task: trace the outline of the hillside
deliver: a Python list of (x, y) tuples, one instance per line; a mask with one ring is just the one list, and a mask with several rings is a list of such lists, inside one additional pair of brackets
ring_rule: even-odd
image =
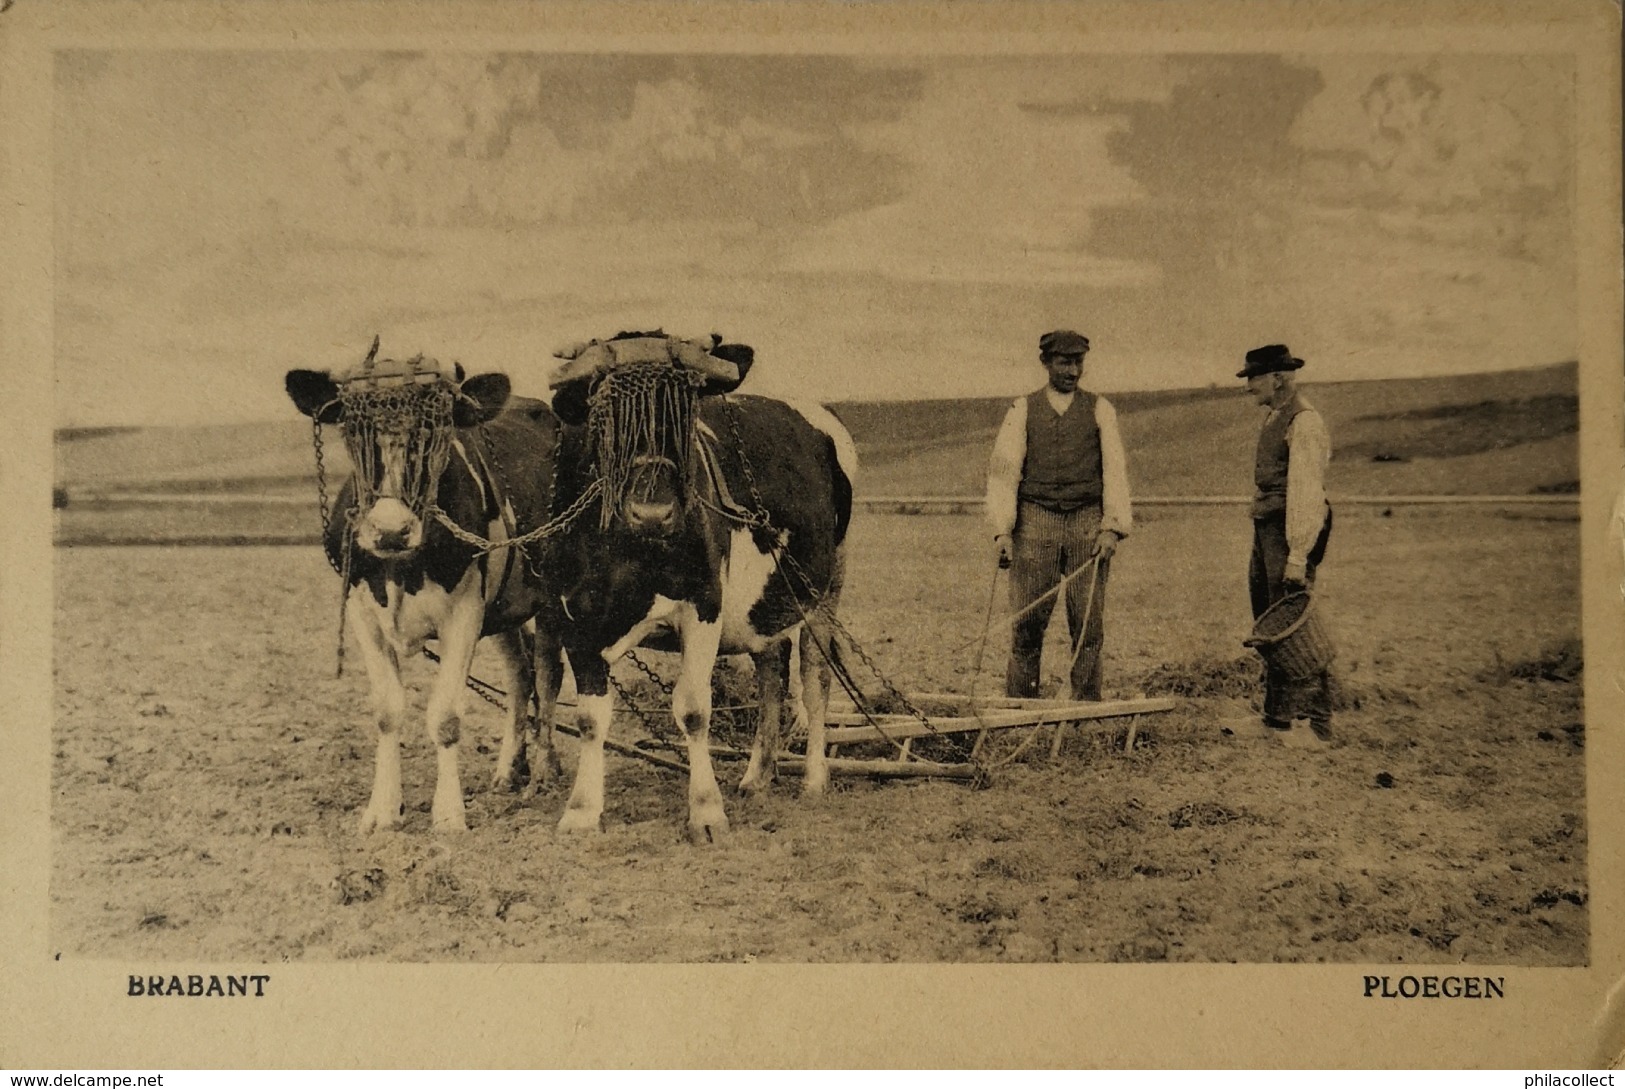
[[(1361, 494), (1520, 494), (1571, 489), (1578, 477), (1577, 367), (1572, 364), (1484, 375), (1305, 385), (1305, 395), (1324, 414), (1335, 443), (1329, 486), (1335, 492)], [(1142, 495), (1231, 495), (1249, 492), (1253, 449), (1262, 412), (1251, 403), (1239, 386), (1233, 388), (1113, 394), (1129, 458), (1132, 489)], [(971, 495), (982, 491), (987, 455), (1009, 399), (833, 404), (858, 441), (863, 462), (859, 491), (872, 495)]]
[[(1325, 415), (1336, 447), (1329, 485), (1334, 492), (1364, 494), (1517, 494), (1574, 489), (1578, 476), (1577, 366), (1572, 364), (1469, 376), (1305, 385), (1306, 395)], [(58, 433), (57, 483), (72, 492), (134, 488), (183, 492), (222, 491), (293, 494), (314, 488), (315, 466), (309, 422), (295, 418), (285, 422), (190, 428), (91, 429)], [(1261, 417), (1238, 387), (1115, 394), (1136, 495), (1236, 495), (1249, 491), (1252, 450)], [(859, 445), (862, 464), (858, 490), (863, 495), (975, 495), (982, 490), (987, 455), (1008, 399), (834, 403)], [(336, 472), (346, 464), (337, 432), (328, 428), (324, 456)]]

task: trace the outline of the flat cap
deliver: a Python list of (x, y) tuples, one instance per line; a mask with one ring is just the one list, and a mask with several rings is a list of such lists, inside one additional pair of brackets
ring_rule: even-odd
[(1283, 344), (1272, 344), (1253, 349), (1246, 353), (1244, 368), (1236, 374), (1237, 378), (1249, 378), (1266, 374), (1296, 370), (1304, 366), (1304, 360), (1294, 357), (1288, 347)]
[(1061, 329), (1044, 333), (1039, 340), (1040, 352), (1045, 355), (1080, 355), (1086, 353), (1090, 347), (1089, 339), (1080, 333), (1067, 329)]

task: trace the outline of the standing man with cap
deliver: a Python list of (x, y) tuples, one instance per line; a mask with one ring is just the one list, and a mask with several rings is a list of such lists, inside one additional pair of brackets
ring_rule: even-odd
[[(1256, 621), (1272, 604), (1293, 593), (1309, 591), (1326, 550), (1333, 517), (1323, 485), (1330, 454), (1330, 438), (1324, 419), (1297, 391), (1295, 372), (1305, 364), (1281, 344), (1259, 347), (1246, 353), (1244, 367), (1236, 376), (1246, 380), (1248, 392), (1259, 405), (1269, 409), (1261, 430), (1255, 456), (1255, 494), (1251, 509), (1254, 530), (1249, 576), (1252, 613)], [(1286, 733), (1296, 717), (1307, 717), (1317, 740), (1329, 741), (1332, 697), (1330, 669), (1295, 683), (1270, 666), (1265, 669), (1264, 726), (1278, 733)]]
[(1072, 330), (1055, 330), (1039, 338), (1040, 360), (1049, 377), (1046, 386), (1012, 402), (995, 441), (988, 473), (986, 510), (993, 529), (1000, 565), (1011, 569), (1010, 602), (1017, 614), (1006, 676), (1006, 694), (1013, 697), (1038, 697), (1042, 647), (1058, 584), (1071, 573), (1065, 590), (1067, 619), (1073, 653), (1069, 680), (1073, 699), (1100, 700), (1105, 598), (1110, 562), (1119, 541), (1130, 532), (1132, 518), (1125, 457), (1115, 411), (1106, 399), (1078, 387), (1090, 341)]

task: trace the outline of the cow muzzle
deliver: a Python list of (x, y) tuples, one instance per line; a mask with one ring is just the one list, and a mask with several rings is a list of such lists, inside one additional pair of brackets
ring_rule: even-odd
[(398, 558), (414, 553), (422, 545), (423, 523), (403, 502), (391, 496), (379, 499), (360, 520), (356, 529), (356, 544), (364, 550), (385, 559)]
[(652, 536), (666, 536), (674, 532), (678, 525), (679, 505), (675, 485), (676, 465), (670, 458), (645, 456), (635, 459), (622, 506), (622, 517), (629, 529), (638, 534)]

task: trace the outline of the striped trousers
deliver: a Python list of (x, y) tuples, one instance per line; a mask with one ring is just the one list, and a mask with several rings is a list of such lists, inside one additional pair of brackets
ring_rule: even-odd
[[(1065, 575), (1082, 566), (1086, 569), (1069, 582), (1065, 592), (1071, 662), (1070, 680), (1073, 698), (1092, 700), (1101, 699), (1101, 662), (1104, 638), (1105, 593), (1110, 561), (1101, 561), (1092, 591), (1088, 566), (1100, 528), (1102, 513), (1097, 505), (1059, 514), (1025, 500), (1019, 504), (1010, 574), (1010, 606), (1015, 613), (1034, 606), (1015, 620), (1006, 677), (1007, 696), (1033, 698), (1038, 696), (1043, 642), (1055, 602), (1054, 595), (1033, 606), (1036, 600), (1056, 586)], [(1083, 645), (1078, 651), (1081, 628)]]

